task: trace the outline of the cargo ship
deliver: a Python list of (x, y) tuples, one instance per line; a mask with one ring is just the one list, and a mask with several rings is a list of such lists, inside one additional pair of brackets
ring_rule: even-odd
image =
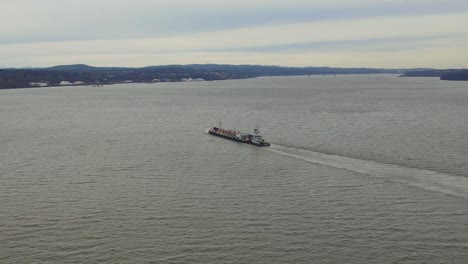
[(238, 142), (243, 143), (251, 144), (256, 146), (263, 147), (271, 146), (271, 144), (264, 141), (264, 140), (260, 134), (260, 132), (258, 128), (254, 129), (254, 133), (242, 133), (236, 130), (225, 129), (218, 127), (214, 127), (209, 129), (209, 134), (220, 137)]

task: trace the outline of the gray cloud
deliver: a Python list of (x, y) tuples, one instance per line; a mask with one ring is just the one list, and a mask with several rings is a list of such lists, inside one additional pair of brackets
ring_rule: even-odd
[(314, 21), (346, 20), (358, 18), (402, 15), (421, 15), (468, 11), (468, 5), (460, 1), (422, 1), (418, 0), (408, 1), (365, 1), (361, 0), (353, 1), (303, 1), (299, 0), (283, 1), (264, 1), (260, 0), (244, 1), (159, 1), (137, 0), (132, 1), (112, 0), (83, 0), (79, 1), (61, 0), (47, 0), (35, 1), (20, 0), (0, 3), (0, 9), (3, 13), (0, 17), (0, 43), (12, 43), (106, 39), (118, 39), (171, 36), (196, 32), (204, 32), (263, 25), (278, 25), (292, 23)]
[[(360, 50), (377, 51), (410, 50), (416, 47), (433, 48), (442, 35), (453, 46), (463, 48), (459, 39), (467, 34), (465, 17), (468, 12), (468, 2), (460, 0), (437, 1), (369, 0), (292, 0), (288, 1), (270, 0), (239, 0), (235, 1), (187, 0), (162, 1), (158, 0), (83, 0), (79, 1), (63, 0), (18, 0), (0, 2), (0, 60), (13, 66), (80, 62), (100, 64), (126, 63), (118, 58), (132, 58), (141, 65), (171, 63), (170, 57), (163, 54), (172, 54), (174, 62), (184, 60), (174, 56), (186, 56), (188, 52), (196, 62), (203, 63), (203, 59), (224, 63), (223, 59), (232, 58), (229, 54), (243, 54), (247, 63), (258, 53), (269, 54), (271, 62), (274, 58), (282, 62), (288, 62), (286, 53), (308, 52), (320, 50), (337, 54)], [(159, 54), (164, 60), (141, 58), (143, 54)], [(301, 62), (296, 58), (286, 65), (305, 64), (306, 60)], [(394, 49), (387, 48), (386, 42), (391, 42)], [(360, 66), (360, 60), (356, 58), (356, 66)], [(204, 53), (200, 58), (192, 55)], [(283, 57), (279, 59), (274, 53)], [(324, 60), (321, 65), (328, 64)]]

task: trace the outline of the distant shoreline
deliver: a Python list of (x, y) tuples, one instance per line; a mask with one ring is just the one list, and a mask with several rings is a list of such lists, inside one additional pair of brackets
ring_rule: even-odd
[(76, 65), (64, 65), (45, 68), (11, 69), (0, 69), (0, 89), (65, 86), (100, 85), (105, 85), (121, 83), (147, 83), (170, 82), (193, 81), (208, 81), (238, 79), (244, 79), (268, 76), (289, 76), (312, 75), (335, 75), (358, 74), (380, 74), (384, 73), (403, 74), (405, 70), (397, 69), (349, 68), (319, 67), (287, 67), (277, 66), (243, 65), (202, 64), (153, 66), (138, 68), (114, 67), (95, 67), (82, 64)]
[(457, 81), (468, 81), (468, 70), (466, 69), (449, 69), (445, 70), (430, 70), (414, 71), (406, 72), (399, 77), (436, 77), (442, 79), (440, 80)]
[(390, 73), (377, 73), (373, 74), (340, 74), (310, 75), (289, 75), (283, 76), (285, 75), (271, 76), (262, 76), (245, 78), (229, 79), (214, 80), (194, 81), (179, 81), (157, 82), (124, 82), (106, 83), (102, 83), (98, 85), (94, 84), (73, 84), (61, 85), (39, 86), (18, 87), (6, 88), (0, 88), (0, 90), (28, 89), (53, 88), (58, 88), (81, 87), (90, 87), (101, 88), (107, 86), (126, 84), (130, 85), (133, 84), (153, 84), (176, 83), (189, 83), (223, 81), (243, 80), (260, 78), (283, 77), (301, 77), (326, 76), (331, 77), (346, 76), (383, 75), (393, 75), (398, 77), (398, 74)]
[(155, 83), (228, 80), (239, 79), (247, 79), (259, 77), (279, 76), (356, 75), (385, 74), (398, 74), (402, 77), (438, 77), (444, 80), (468, 80), (468, 70), (444, 70), (422, 69), (391, 69), (357, 68), (311, 67), (294, 67), (247, 65), (229, 65), (207, 64), (153, 66), (138, 68), (112, 67), (96, 67), (80, 64), (76, 65), (67, 65), (44, 68), (18, 69), (0, 69), (0, 89), (34, 88), (49, 87), (88, 86), (98, 86), (128, 83)]

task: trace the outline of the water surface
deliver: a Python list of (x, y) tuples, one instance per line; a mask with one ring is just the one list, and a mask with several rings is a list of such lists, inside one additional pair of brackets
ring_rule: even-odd
[[(468, 89), (465, 83), (440, 81), (432, 78), (400, 78), (390, 75), (369, 76), (307, 77), (280, 77), (214, 82), (117, 85), (97, 88), (82, 87), (0, 90), (0, 263), (365, 263), (467, 263), (468, 256)], [(221, 118), (225, 127), (249, 130), (258, 125), (273, 147), (268, 149), (231, 142), (205, 134), (206, 128), (217, 124)]]

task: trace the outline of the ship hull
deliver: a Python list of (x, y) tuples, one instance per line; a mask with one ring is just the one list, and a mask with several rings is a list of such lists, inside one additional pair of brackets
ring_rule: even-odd
[(264, 142), (260, 144), (257, 144), (253, 142), (239, 139), (239, 138), (228, 136), (230, 135), (224, 135), (211, 130), (209, 130), (209, 134), (226, 139), (237, 142), (242, 143), (248, 144), (260, 147), (266, 147), (271, 146), (271, 144)]

